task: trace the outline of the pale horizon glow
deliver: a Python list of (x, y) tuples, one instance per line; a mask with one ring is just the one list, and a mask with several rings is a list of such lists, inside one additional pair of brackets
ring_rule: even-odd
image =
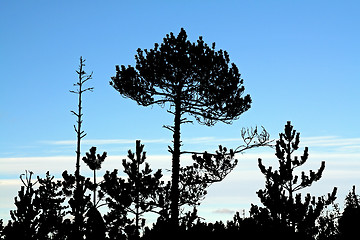
[[(213, 184), (208, 190), (208, 194), (199, 209), (199, 215), (211, 221), (222, 220), (230, 220), (238, 210), (241, 214), (244, 209), (247, 217), (251, 203), (261, 205), (255, 192), (264, 187), (264, 178), (257, 166), (257, 159), (262, 157), (264, 165), (278, 167), (274, 149), (268, 148), (259, 152), (255, 149), (249, 150), (243, 154), (238, 154), (234, 157), (239, 160), (238, 167), (221, 183)], [(306, 164), (297, 173), (301, 171), (315, 170), (320, 167), (321, 161), (325, 161), (326, 167), (321, 180), (304, 191), (312, 193), (320, 192), (320, 196), (332, 191), (333, 186), (338, 188), (337, 202), (341, 208), (346, 195), (353, 186), (347, 182), (358, 182), (360, 178), (359, 172), (360, 164), (360, 151), (354, 152), (344, 152), (342, 148), (353, 146), (353, 142), (358, 142), (360, 138), (350, 139), (333, 136), (318, 136), (314, 137), (304, 137), (299, 150), (295, 152), (297, 156), (301, 155), (305, 146), (309, 146), (309, 158)], [(62, 170), (74, 170), (75, 156), (68, 156), (28, 157), (8, 158), (0, 158), (5, 169), (0, 171), (0, 176), (9, 175), (13, 177), (18, 176), (28, 170), (34, 171), (34, 176), (44, 177), (47, 170), (60, 181)], [(20, 179), (5, 178), (0, 180), (0, 190), (11, 189), (12, 194), (2, 198), (0, 208), (3, 213), (14, 208), (14, 204), (9, 204), (15, 196), (21, 185)], [(154, 155), (147, 153), (147, 161), (153, 170), (162, 169), (164, 176), (162, 180), (166, 181), (170, 180), (170, 171), (165, 169), (171, 169), (171, 154)], [(126, 155), (120, 155), (108, 156), (103, 165), (102, 169), (98, 171), (99, 182), (106, 170), (118, 169), (120, 176), (125, 177), (121, 163), (122, 159), (127, 159)], [(134, 151), (135, 141), (120, 139), (103, 139), (98, 141), (104, 145), (111, 146), (115, 142), (126, 145), (131, 142), (132, 147), (128, 148)], [(212, 137), (188, 139), (189, 141), (200, 145), (206, 141), (216, 148), (216, 140)], [(88, 177), (92, 177), (92, 173), (82, 162), (81, 167), (81, 173)], [(190, 155), (183, 155), (181, 164), (188, 165), (192, 163)], [(312, 147), (327, 147), (328, 152), (311, 151)], [(166, 143), (155, 139), (150, 139), (143, 142), (154, 143)], [(89, 139), (87, 143), (94, 144), (97, 140)], [(67, 146), (69, 141), (58, 141)], [(24, 166), (23, 172), (19, 170), (19, 166)], [(233, 139), (237, 144), (239, 139)], [(44, 144), (54, 144), (45, 141)], [(8, 214), (4, 219), (10, 219)], [(58, 142), (53, 145), (62, 145)], [(221, 206), (230, 206), (222, 209)], [(30, 168), (37, 165), (35, 169)], [(218, 141), (223, 142), (223, 138)], [(144, 150), (147, 150), (146, 144)]]

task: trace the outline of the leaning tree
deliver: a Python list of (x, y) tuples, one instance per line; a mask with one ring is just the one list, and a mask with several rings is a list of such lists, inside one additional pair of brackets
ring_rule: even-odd
[(179, 180), (181, 147), (180, 130), (181, 125), (190, 121), (185, 118), (185, 114), (191, 115), (201, 124), (211, 126), (220, 121), (229, 124), (250, 108), (251, 100), (250, 95), (244, 95), (243, 80), (236, 65), (230, 62), (228, 52), (221, 50), (215, 51), (215, 42), (211, 47), (206, 44), (200, 36), (196, 43), (190, 42), (184, 29), (182, 29), (177, 37), (172, 33), (167, 34), (160, 46), (156, 42), (153, 49), (137, 50), (135, 69), (131, 66), (116, 66), (116, 76), (112, 77), (110, 83), (122, 96), (136, 101), (139, 105), (146, 106), (157, 104), (163, 106), (168, 104), (168, 112), (174, 116), (173, 126), (163, 126), (173, 132), (173, 147), (168, 147), (172, 157), (171, 211), (172, 224), (178, 225), (179, 211)]

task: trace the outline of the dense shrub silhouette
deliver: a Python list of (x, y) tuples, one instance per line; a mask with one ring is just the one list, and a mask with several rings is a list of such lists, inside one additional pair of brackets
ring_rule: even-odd
[(69, 209), (68, 212), (73, 218), (73, 220), (68, 220), (67, 222), (70, 239), (83, 239), (85, 232), (85, 216), (88, 210), (92, 207), (91, 196), (87, 192), (92, 189), (93, 185), (89, 178), (79, 175), (76, 182), (76, 177), (66, 171), (62, 173), (63, 179), (62, 183), (64, 192), (68, 198), (68, 205)]
[(338, 225), (338, 221), (341, 216), (340, 209), (337, 203), (333, 203), (332, 205), (328, 206), (327, 207), (319, 217), (317, 221), (318, 231), (316, 238), (318, 240), (336, 240), (340, 239), (339, 229)]
[(103, 219), (100, 212), (99, 211), (95, 206), (93, 206), (87, 211), (86, 216), (85, 232), (86, 240), (105, 240), (106, 231), (106, 227)]
[[(259, 159), (259, 166), (266, 178), (266, 188), (257, 192), (265, 207), (252, 205), (249, 218), (241, 217), (237, 212), (232, 220), (225, 222), (206, 223), (198, 216), (195, 202), (201, 202), (196, 190), (181, 194), (184, 204), (189, 204), (187, 198), (192, 199), (193, 211), (181, 215), (175, 236), (169, 216), (170, 181), (166, 183), (162, 181), (161, 169), (153, 172), (146, 160), (146, 154), (140, 141), (136, 141), (136, 152), (128, 151), (128, 158), (122, 161), (125, 177), (119, 177), (117, 169), (104, 175), (104, 180), (99, 182), (99, 191), (97, 203), (102, 200), (101, 204), (94, 204), (89, 193), (94, 192), (94, 183), (90, 179), (80, 175), (79, 188), (76, 187), (75, 176), (64, 171), (62, 180), (55, 180), (48, 172), (44, 178), (39, 177), (34, 181), (32, 172), (28, 171), (19, 178), (24, 182), (15, 200), (16, 210), (10, 211), (11, 219), (5, 226), (0, 225), (0, 239), (57, 239), (61, 240), (76, 239), (167, 239), (171, 238), (188, 239), (304, 239), (331, 240), (352, 239), (357, 236), (360, 216), (359, 209), (360, 201), (354, 187), (347, 197), (342, 215), (336, 205), (332, 205), (332, 212), (330, 207), (335, 198), (336, 188), (327, 198), (323, 197), (315, 198), (307, 195), (303, 201), (299, 193), (293, 194), (297, 189), (307, 187), (321, 178), (322, 168), (316, 172), (310, 171), (310, 175), (301, 174), (301, 180), (291, 171), (307, 161), (307, 148), (300, 159), (291, 156), (299, 144), (299, 135), (288, 122), (275, 147), (280, 167), (275, 171), (262, 165)], [(205, 173), (216, 172), (217, 166), (228, 166), (228, 171), (233, 165), (233, 152), (220, 147), (217, 155), (194, 155), (194, 165), (181, 174), (185, 192), (188, 188), (186, 184), (192, 185), (192, 181), (210, 184), (217, 181), (216, 175), (206, 177)], [(80, 202), (76, 203), (83, 221), (81, 225), (74, 225), (74, 204), (76, 191), (82, 190)], [(157, 221), (151, 226), (145, 224), (145, 212), (158, 214)], [(85, 158), (101, 162), (93, 147)], [(108, 210), (103, 216), (97, 207), (107, 204)], [(221, 170), (227, 171), (221, 168), (218, 174), (222, 179)], [(204, 189), (194, 184), (194, 188)], [(294, 191), (291, 196), (289, 189)]]
[(359, 195), (357, 195), (355, 191), (355, 187), (354, 185), (352, 191), (348, 194), (345, 200), (345, 208), (342, 215), (339, 220), (339, 231), (341, 239), (345, 240), (358, 238), (360, 235), (360, 199)]
[[(50, 176), (48, 171), (44, 179), (38, 177), (34, 183), (32, 179), (33, 172), (27, 170), (26, 173), (21, 175), (20, 178), (23, 183), (17, 197), (15, 197), (15, 202), (16, 210), (12, 210), (10, 213), (11, 219), (3, 231), (5, 238), (3, 239), (37, 239), (41, 240), (54, 239), (62, 239), (65, 230), (63, 224), (63, 218), (65, 214), (63, 203), (65, 198), (61, 189), (61, 181), (54, 181), (54, 177)], [(33, 187), (38, 184), (37, 188)]]
[(17, 208), (16, 210), (11, 210), (10, 213), (11, 219), (8, 224), (4, 230), (5, 235), (6, 235), (5, 239), (32, 239), (36, 238), (37, 234), (37, 223), (33, 221), (39, 213), (39, 209), (37, 209), (33, 203), (36, 195), (33, 185), (32, 177), (33, 173), (26, 171), (25, 180), (21, 177), (25, 174), (23, 174), (20, 176), (23, 183), (17, 197), (15, 197), (15, 204)]

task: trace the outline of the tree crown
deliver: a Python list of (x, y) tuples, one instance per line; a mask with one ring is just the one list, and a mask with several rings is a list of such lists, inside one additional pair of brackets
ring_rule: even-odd
[(212, 125), (219, 121), (230, 123), (250, 108), (251, 100), (249, 95), (243, 96), (244, 91), (243, 80), (236, 65), (230, 62), (229, 56), (227, 52), (222, 50), (216, 51), (214, 42), (210, 48), (200, 36), (196, 43), (191, 43), (187, 38), (187, 34), (182, 28), (177, 38), (173, 33), (167, 34), (160, 46), (156, 42), (153, 49), (147, 50), (138, 49), (137, 51), (135, 68), (131, 66), (116, 66), (116, 76), (112, 77), (110, 83), (122, 96), (130, 98), (136, 101), (139, 105), (148, 106), (154, 104), (159, 104), (163, 106), (166, 103), (170, 103), (170, 108), (174, 106), (176, 102), (181, 109), (181, 114), (186, 113), (193, 115), (200, 124)]

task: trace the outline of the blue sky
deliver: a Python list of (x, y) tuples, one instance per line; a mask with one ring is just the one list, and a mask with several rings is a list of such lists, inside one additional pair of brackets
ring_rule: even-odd
[[(123, 98), (109, 86), (110, 77), (115, 74), (115, 65), (133, 65), (137, 48), (152, 48), (155, 42), (160, 43), (165, 35), (170, 32), (178, 33), (184, 27), (190, 40), (195, 42), (200, 35), (208, 44), (215, 42), (217, 49), (225, 49), (242, 74), (246, 91), (253, 99), (252, 108), (231, 125), (220, 123), (211, 128), (194, 123), (182, 127), (184, 150), (216, 150), (218, 143), (233, 149), (240, 144), (240, 131), (242, 127), (263, 126), (268, 130), (272, 138), (277, 138), (287, 121), (291, 121), (300, 134), (303, 146), (309, 146), (309, 168), (318, 168), (322, 159), (327, 162), (323, 180), (311, 187), (313, 194), (322, 195), (331, 191), (334, 186), (339, 186), (339, 202), (342, 207), (344, 195), (360, 180), (359, 164), (360, 156), (359, 115), (360, 63), (360, 4), (356, 1), (157, 1), (38, 1), (2, 1), (0, 3), (0, 66), (2, 86), (0, 90), (0, 123), (1, 127), (0, 148), (0, 218), (8, 219), (8, 210), (14, 208), (13, 199), (19, 187), (18, 177), (26, 168), (43, 177), (47, 169), (58, 177), (64, 169), (74, 170), (75, 162), (75, 133), (73, 127), (75, 120), (70, 111), (76, 109), (76, 96), (69, 93), (77, 79), (76, 71), (80, 55), (87, 59), (85, 70), (93, 73), (93, 79), (88, 82), (88, 87), (95, 87), (94, 92), (84, 94), (84, 129), (87, 133), (82, 146), (83, 153), (94, 145), (101, 151), (108, 151), (109, 158), (103, 169), (121, 168), (121, 160), (129, 148), (134, 149), (136, 138), (144, 141), (152, 167), (169, 168), (167, 148), (172, 134), (161, 126), (172, 122), (171, 116), (158, 106), (143, 108), (130, 100)], [(212, 186), (200, 212), (209, 219), (229, 219), (233, 216), (226, 213), (249, 207), (250, 202), (257, 203), (256, 191), (264, 185), (264, 180), (257, 167), (257, 157), (269, 158), (269, 164), (276, 165), (276, 160), (272, 149), (256, 149), (237, 157), (240, 162), (236, 170), (222, 183)]]

